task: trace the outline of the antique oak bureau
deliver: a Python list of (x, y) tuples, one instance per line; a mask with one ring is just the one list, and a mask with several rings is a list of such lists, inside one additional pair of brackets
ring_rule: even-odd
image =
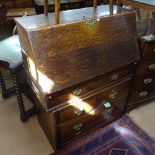
[(137, 51), (136, 36), (136, 25), (135, 14), (121, 8), (114, 6), (113, 15), (110, 15), (109, 6), (105, 5), (106, 6), (99, 6), (96, 8), (86, 8), (60, 12), (59, 25), (57, 20), (55, 20), (55, 14), (51, 13), (47, 16), (42, 15), (20, 18), (16, 18), (16, 21), (21, 44), (27, 81), (32, 88), (39, 101), (37, 105), (39, 111), (38, 118), (40, 124), (53, 147), (57, 149), (77, 138), (86, 134), (119, 118), (124, 112), (131, 81), (134, 74), (136, 65), (139, 58), (139, 52)]

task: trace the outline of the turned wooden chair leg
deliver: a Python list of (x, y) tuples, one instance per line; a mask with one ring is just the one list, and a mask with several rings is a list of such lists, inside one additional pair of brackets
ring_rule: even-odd
[(2, 93), (2, 97), (4, 98), (8, 98), (9, 96), (10, 95), (14, 93), (15, 91), (14, 87), (8, 88), (7, 89), (6, 84), (2, 73), (0, 70), (0, 82)]
[(9, 95), (7, 94), (7, 90), (5, 82), (1, 71), (0, 72), (0, 82), (2, 93), (2, 97), (4, 98), (8, 98)]
[(24, 102), (23, 99), (22, 94), (22, 90), (20, 85), (18, 81), (18, 79), (15, 73), (11, 70), (10, 73), (11, 71), (12, 78), (14, 85), (14, 87), (10, 88), (7, 89), (6, 87), (5, 80), (4, 80), (2, 72), (0, 70), (0, 83), (2, 90), (2, 97), (4, 98), (8, 98), (10, 94), (14, 93), (14, 92), (16, 93), (17, 101), (20, 113), (20, 118), (22, 122), (26, 122), (28, 119), (30, 117), (35, 114), (36, 114), (37, 111), (36, 110), (35, 106), (34, 106), (31, 108), (27, 110), (25, 110)]
[(20, 83), (19, 85), (17, 77), (15, 73), (11, 71), (13, 81), (16, 93), (18, 106), (20, 111), (20, 118), (22, 122), (26, 122), (28, 118), (27, 115), (24, 104), (23, 98), (21, 92)]
[(30, 117), (35, 114), (36, 114), (37, 111), (35, 105), (33, 105), (33, 107), (27, 110), (25, 108), (23, 99), (22, 95), (22, 91), (21, 84), (19, 82), (15, 72), (11, 70), (11, 73), (15, 89), (17, 98), (17, 101), (20, 113), (20, 118), (22, 122), (26, 122), (28, 119)]

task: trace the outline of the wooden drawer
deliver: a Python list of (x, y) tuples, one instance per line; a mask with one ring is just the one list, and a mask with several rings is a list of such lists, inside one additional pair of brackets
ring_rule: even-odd
[(153, 43), (147, 43), (144, 47), (144, 49), (142, 49), (142, 54), (143, 58), (150, 59), (151, 58), (155, 58), (155, 42)]
[(153, 74), (147, 74), (143, 76), (136, 76), (133, 82), (133, 89), (136, 89), (134, 90), (138, 89), (139, 90), (141, 88), (151, 86), (153, 84), (155, 84), (155, 73), (151, 73)]
[(54, 115), (58, 123), (63, 123), (80, 117), (90, 112), (94, 109), (103, 101), (107, 101), (113, 105), (117, 106), (122, 112), (124, 111), (124, 107), (125, 105), (128, 92), (128, 89), (130, 82), (129, 80), (118, 83), (106, 89), (100, 91), (100, 92), (91, 95), (93, 96), (88, 98), (82, 101), (80, 98), (75, 97), (75, 100), (73, 99), (67, 103), (72, 105), (62, 109), (60, 109), (54, 112)]
[(136, 75), (144, 75), (149, 74), (155, 72), (155, 59), (147, 61), (142, 61), (140, 62), (136, 72)]
[[(129, 65), (113, 72), (105, 75), (104, 77), (99, 77), (95, 79), (92, 81), (86, 82), (88, 83), (82, 83), (84, 84), (77, 87), (75, 88), (77, 89), (68, 90), (62, 93), (60, 93), (58, 97), (56, 96), (48, 96), (47, 105), (47, 109), (49, 109), (56, 106), (61, 104), (62, 103), (67, 102), (67, 101), (72, 99), (76, 97), (83, 97), (83, 95), (89, 96), (90, 93), (91, 95), (94, 90), (107, 85), (113, 82), (115, 82), (121, 80), (123, 78), (133, 74), (134, 73), (135, 65), (136, 64), (131, 64), (133, 65)], [(61, 94), (63, 95), (60, 95)]]
[(113, 106), (107, 110), (101, 103), (97, 108), (93, 110), (91, 114), (87, 114), (81, 117), (80, 118), (73, 121), (71, 121), (67, 123), (61, 124), (58, 128), (60, 136), (60, 139), (61, 143), (64, 143), (71, 138), (72, 138), (84, 132), (86, 132), (91, 129), (95, 127), (96, 125), (101, 124), (103, 125), (109, 121), (111, 121), (116, 115), (119, 116), (122, 114), (118, 107)]
[(155, 95), (155, 84), (151, 84), (153, 85), (143, 88), (142, 88), (138, 90), (131, 90), (131, 94), (130, 94), (128, 102), (129, 104), (132, 103), (137, 102), (141, 100), (143, 100), (153, 95)]

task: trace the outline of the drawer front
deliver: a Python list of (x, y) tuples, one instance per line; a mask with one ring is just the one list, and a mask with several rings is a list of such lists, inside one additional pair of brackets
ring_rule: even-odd
[(155, 43), (150, 43), (146, 44), (146, 45), (144, 49), (143, 57), (147, 59), (154, 58), (155, 58)]
[(138, 89), (138, 90), (144, 87), (147, 87), (153, 85), (151, 84), (155, 84), (155, 73), (151, 73), (153, 74), (149, 74), (142, 76), (136, 76), (133, 82), (133, 88), (134, 90)]
[(132, 64), (132, 65), (125, 67), (119, 70), (114, 71), (114, 72), (104, 76), (105, 77), (99, 77), (98, 79), (94, 79), (94, 80), (87, 83), (88, 84), (83, 84), (83, 85), (76, 88), (76, 89), (65, 91), (67, 92), (61, 93), (63, 94), (58, 96), (60, 97), (50, 97), (49, 95), (47, 102), (47, 108), (51, 108), (72, 99), (75, 97), (81, 97), (82, 95), (91, 93), (93, 91), (98, 88), (111, 83), (121, 79), (124, 77), (128, 76), (133, 74), (135, 66), (135, 64)]
[(143, 75), (150, 74), (154, 72), (155, 72), (155, 58), (154, 60), (144, 61), (142, 61), (140, 62), (136, 72), (136, 75)]
[(61, 143), (64, 143), (68, 140), (80, 134), (88, 131), (93, 128), (99, 124), (101, 124), (103, 125), (109, 121), (111, 121), (116, 116), (120, 116), (122, 114), (117, 107), (112, 106), (109, 108), (104, 108), (106, 107), (100, 104), (97, 108), (93, 110), (91, 114), (87, 114), (80, 118), (70, 122), (66, 123), (63, 124), (58, 127), (60, 138)]
[(121, 111), (123, 112), (126, 101), (127, 96), (128, 92), (129, 84), (130, 84), (130, 80), (128, 80), (126, 81), (120, 82), (110, 87), (95, 94), (93, 95), (95, 96), (90, 97), (87, 99), (82, 101), (80, 98), (75, 97), (75, 100), (73, 99), (68, 102), (69, 106), (63, 109), (55, 111), (54, 114), (56, 119), (58, 123), (63, 123), (80, 117), (90, 112), (94, 109), (102, 102), (107, 101), (113, 105), (117, 106), (120, 110)]
[(141, 100), (145, 99), (153, 95), (155, 95), (155, 84), (152, 84), (151, 86), (139, 89), (140, 90), (132, 90), (131, 93), (129, 97), (128, 104), (135, 102), (137, 102)]

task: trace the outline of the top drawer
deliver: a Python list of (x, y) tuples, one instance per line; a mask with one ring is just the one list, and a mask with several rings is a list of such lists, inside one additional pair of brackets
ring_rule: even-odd
[(81, 97), (84, 95), (88, 95), (92, 93), (92, 91), (93, 91), (98, 88), (111, 83), (119, 80), (125, 77), (133, 74), (134, 73), (134, 69), (135, 65), (133, 63), (132, 65), (124, 67), (120, 69), (108, 74), (108, 75), (103, 76), (88, 82), (82, 85), (81, 85), (75, 89), (71, 89), (62, 93), (61, 94), (63, 95), (55, 96), (48, 96), (47, 103), (47, 109), (52, 109), (52, 108), (70, 100), (74, 98), (76, 97), (74, 96)]

